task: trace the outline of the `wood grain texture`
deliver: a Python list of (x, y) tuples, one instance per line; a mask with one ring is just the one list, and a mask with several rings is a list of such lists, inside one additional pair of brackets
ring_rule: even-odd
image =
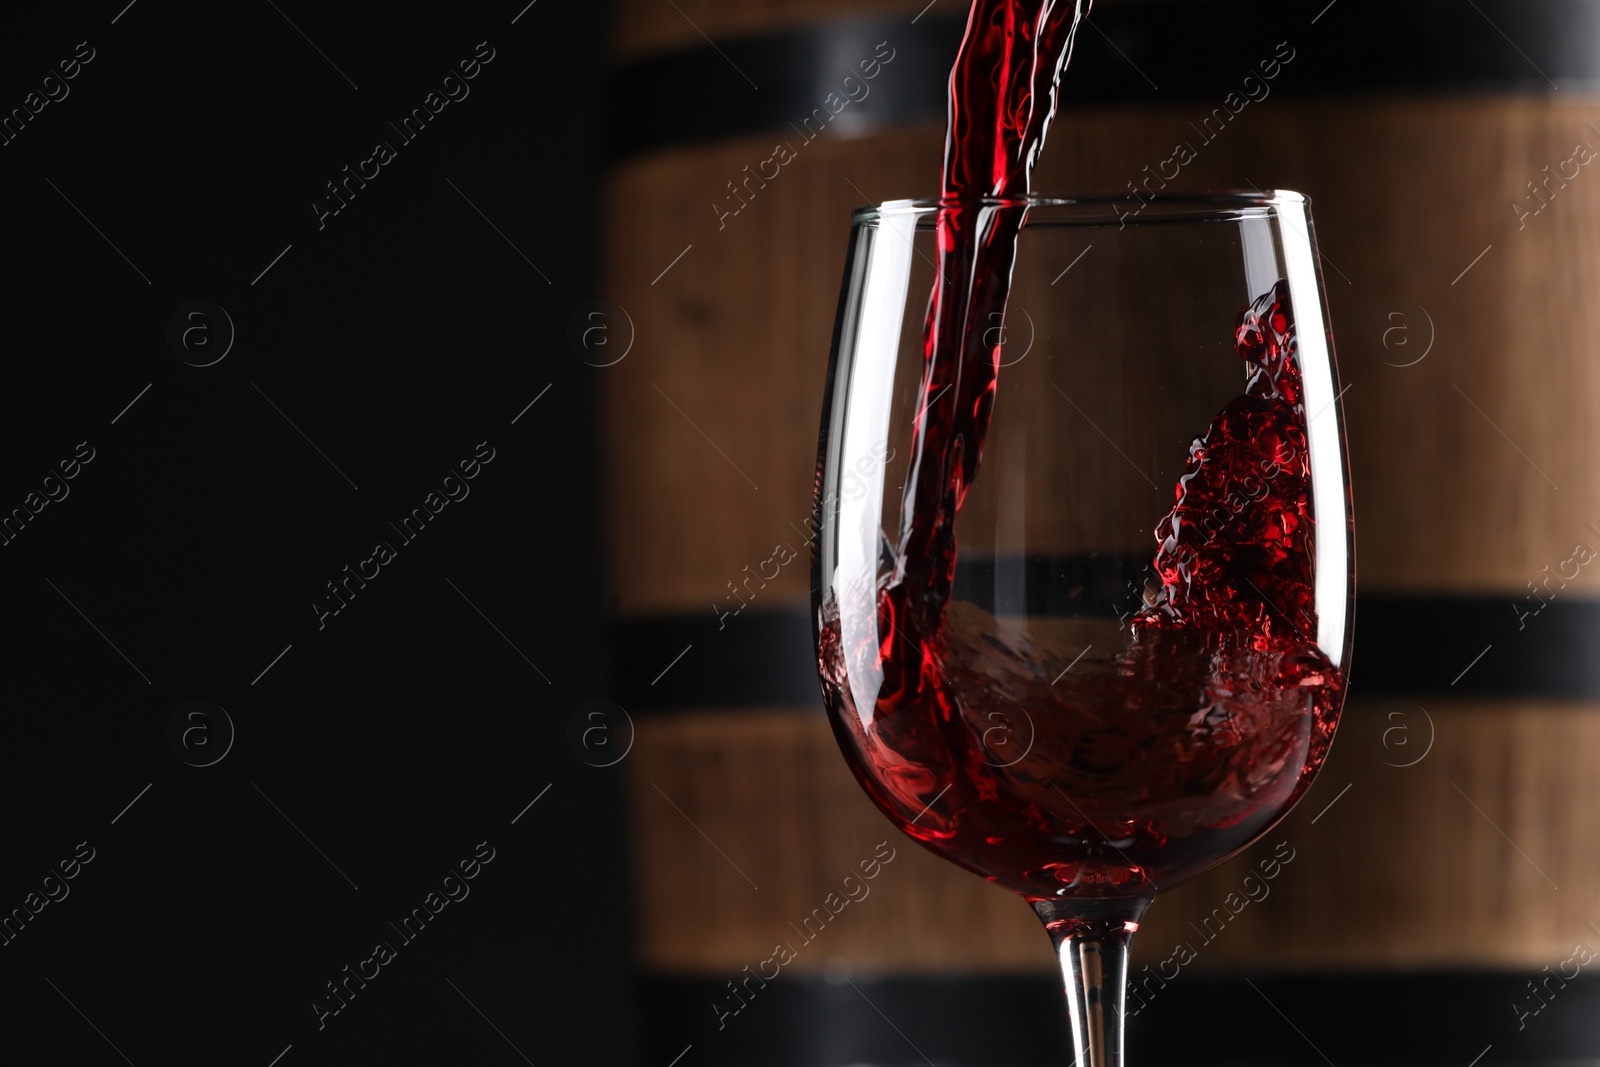
[[(1267, 103), (1244, 110), (1181, 174), (1182, 188), (1276, 186), (1312, 196), (1344, 386), (1364, 589), (1520, 594), (1583, 541), (1600, 549), (1600, 451), (1600, 361), (1593, 359), (1600, 337), (1600, 176), (1585, 168), (1536, 216), (1520, 221), (1511, 206), (1545, 165), (1568, 159), (1580, 138), (1600, 149), (1586, 122), (1600, 114), (1594, 101), (1489, 99)], [(924, 126), (852, 141), (823, 139), (797, 144), (797, 159), (719, 230), (713, 205), (742, 167), (771, 155), (774, 137), (654, 154), (614, 173), (608, 191), (607, 293), (635, 319), (638, 341), (627, 360), (603, 373), (613, 539), (609, 558), (622, 614), (706, 609), (748, 565), (768, 557), (777, 538), (796, 536), (808, 512), (823, 379), (851, 208), (866, 200), (929, 193), (937, 172), (941, 132)], [(1204, 106), (1156, 111), (1078, 110), (1061, 116), (1040, 169), (1039, 188), (1115, 191), (1167, 157)], [(805, 598), (804, 567), (789, 566), (765, 593), (770, 602)], [(1600, 592), (1600, 568), (1588, 567), (1571, 583), (1569, 595)]]
[(1179, 941), (1190, 941), (1209, 961), (1300, 966), (1541, 966), (1565, 957), (1575, 941), (1594, 936), (1586, 924), (1600, 911), (1600, 841), (1593, 832), (1600, 782), (1587, 755), (1600, 737), (1600, 707), (1577, 705), (1438, 701), (1428, 705), (1436, 735), (1430, 752), (1413, 766), (1392, 766), (1420, 755), (1394, 745), (1386, 752), (1376, 738), (1401, 721), (1419, 744), (1426, 736), (1416, 704), (1357, 702), (1349, 706), (1331, 757), (1313, 790), (1291, 816), (1265, 839), (1268, 844), (1286, 840), (1297, 853), (1262, 903), (1248, 906), (1209, 947), (1189, 924), (1218, 908), (1250, 872), (1249, 862), (1235, 861), (1158, 899), (1142, 932), (1145, 956), (1168, 955)]
[[(1136, 939), (1138, 965), (1158, 963), (1186, 943), (1206, 967), (1538, 966), (1564, 958), (1600, 910), (1600, 839), (1591, 831), (1600, 788), (1589, 754), (1600, 748), (1600, 706), (1470, 703), (1430, 705), (1435, 735), (1428, 754), (1413, 766), (1394, 766), (1425, 750), (1426, 728), (1415, 706), (1356, 701), (1348, 710), (1330, 760), (1304, 803), (1254, 848), (1202, 877), (1158, 895)], [(835, 958), (859, 967), (915, 971), (1049, 969), (1054, 963), (1038, 921), (1020, 899), (937, 858), (892, 829), (851, 778), (821, 712), (728, 712), (644, 719), (630, 763), (641, 960), (658, 971), (731, 974), (789, 942), (798, 952), (793, 969), (814, 971)], [(896, 851), (862, 900), (845, 906), (807, 943), (802, 924), (882, 842)], [(1257, 866), (1282, 841), (1293, 857), (1266, 881)], [(1375, 740), (1396, 722), (1405, 722), (1412, 749)]]
[[(1049, 954), (1032, 913), (1021, 900), (956, 869), (899, 834), (870, 803), (851, 776), (820, 711), (805, 713), (731, 711), (642, 719), (630, 763), (641, 962), (653, 969), (677, 972), (730, 972), (768, 957), (777, 943), (790, 942), (800, 955), (791, 968), (816, 970), (832, 958), (846, 958), (856, 966), (895, 968), (1028, 967), (1037, 953)], [(894, 852), (861, 901), (849, 904), (807, 945), (802, 921), (845, 883), (884, 841)]]
[[(1600, 175), (1587, 165), (1531, 217), (1528, 186), (1585, 144), (1600, 151), (1600, 102), (1564, 96), (1271, 101), (1250, 105), (1208, 143), (1195, 131), (1209, 105), (1067, 111), (1059, 118), (1035, 184), (1043, 190), (1124, 191), (1188, 142), (1197, 152), (1170, 189), (1291, 187), (1312, 196), (1344, 386), (1363, 590), (1519, 596), (1583, 542), (1600, 549), (1600, 300)], [(626, 361), (602, 371), (613, 593), (621, 616), (705, 611), (781, 541), (803, 551), (827, 353), (851, 209), (864, 201), (934, 193), (943, 131), (932, 125), (802, 143), (790, 132), (654, 153), (617, 168), (608, 182), (605, 296), (629, 309), (638, 338)], [(1205, 966), (1541, 966), (1564, 958), (1600, 911), (1600, 780), (1585, 757), (1600, 741), (1600, 706), (1479, 702), (1429, 705), (1438, 734), (1426, 759), (1412, 767), (1387, 766), (1367, 730), (1395, 708), (1353, 703), (1318, 786), (1263, 846), (1158, 899), (1136, 943), (1137, 965), (1160, 962), (1186, 941)], [(819, 711), (694, 713), (643, 720), (628, 768), (633, 796), (641, 958), (654, 969), (731, 975), (791, 940), (804, 970), (841, 956), (858, 966), (921, 970), (1050, 968), (1044, 937), (1024, 904), (896, 836), (852, 780)], [(629, 1), (618, 14), (617, 55), (632, 56), (701, 40), (689, 19), (716, 38), (850, 12), (805, 0), (739, 5), (704, 2), (652, 6)], [(897, 851), (894, 862), (810, 944), (793, 929), (883, 840)], [(715, 203), (780, 141), (797, 155), (739, 214), (719, 221)], [(1263, 899), (1218, 922), (1258, 858), (1284, 840), (1296, 852)], [(803, 603), (808, 585), (803, 554), (762, 591), (762, 606)], [(1564, 595), (1600, 593), (1600, 568), (1586, 567)]]
[[(1311, 195), (1346, 396), (1361, 576), (1368, 589), (1514, 592), (1566, 557), (1580, 538), (1600, 548), (1600, 466), (1591, 461), (1600, 443), (1600, 363), (1591, 357), (1600, 339), (1600, 303), (1591, 298), (1600, 274), (1600, 177), (1590, 165), (1522, 229), (1513, 207), (1545, 165), (1567, 159), (1580, 139), (1600, 152), (1600, 137), (1585, 124), (1600, 115), (1595, 100), (1491, 99), (1327, 101), (1247, 109), (1208, 146), (1188, 126), (1205, 107), (1133, 116), (1065, 116), (1039, 179), (1043, 188), (1118, 188), (1170, 154), (1179, 138), (1197, 142), (1198, 158), (1180, 174), (1185, 188), (1279, 186)], [(1421, 350), (1385, 349), (1383, 335), (1401, 311), (1419, 344), (1428, 334), (1423, 308), (1436, 331), (1431, 353), (1415, 366), (1397, 368)], [(1573, 593), (1600, 590), (1600, 572), (1590, 568), (1573, 583)]]
[[(828, 351), (852, 207), (920, 185), (938, 168), (939, 136), (926, 128), (859, 142), (819, 140), (796, 144), (798, 158), (719, 230), (712, 202), (728, 195), (724, 183), (773, 152), (773, 138), (654, 155), (614, 174), (608, 194), (607, 297), (629, 309), (638, 341), (626, 360), (605, 372), (602, 380), (613, 538), (610, 560), (619, 610), (624, 614), (709, 609), (744, 568), (769, 557), (776, 540), (801, 538), (807, 520)], [(809, 583), (804, 559), (786, 567), (763, 593), (772, 602), (804, 600)], [(682, 260), (657, 277), (688, 246)]]

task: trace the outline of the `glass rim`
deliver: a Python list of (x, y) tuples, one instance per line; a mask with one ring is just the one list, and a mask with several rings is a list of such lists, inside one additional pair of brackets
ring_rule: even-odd
[[(851, 214), (852, 223), (870, 222), (884, 217), (924, 216), (949, 207), (985, 208), (1059, 208), (1104, 209), (1104, 213), (1079, 216), (1085, 222), (1100, 220), (1119, 224), (1177, 217), (1200, 219), (1207, 217), (1227, 217), (1240, 210), (1293, 207), (1303, 210), (1309, 206), (1310, 198), (1299, 192), (1286, 189), (1263, 190), (1222, 190), (1193, 193), (1155, 193), (1143, 196), (1132, 193), (1083, 195), (1035, 193), (1014, 197), (975, 196), (894, 199), (858, 207)], [(1117, 208), (1138, 204), (1135, 210), (1120, 212)], [(1146, 210), (1153, 207), (1155, 212), (1146, 217)]]

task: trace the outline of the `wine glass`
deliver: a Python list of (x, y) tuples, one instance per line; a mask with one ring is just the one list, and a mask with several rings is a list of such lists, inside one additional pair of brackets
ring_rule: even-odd
[(1155, 892), (1207, 870), (1251, 844), (1287, 813), (1310, 785), (1330, 745), (1344, 693), (1353, 589), (1351, 522), (1336, 374), (1307, 199), (1280, 191), (1190, 197), (894, 201), (855, 212), (832, 350), (820, 441), (812, 557), (814, 633), (824, 699), (837, 740), (863, 789), (898, 828), (942, 857), (1025, 897), (1046, 925), (1062, 966), (1079, 1064), (1120, 1065), (1128, 944)]

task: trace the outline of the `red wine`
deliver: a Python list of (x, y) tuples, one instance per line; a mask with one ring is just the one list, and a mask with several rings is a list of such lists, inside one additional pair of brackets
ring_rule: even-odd
[[(952, 73), (941, 207), (937, 214), (939, 278), (930, 299), (924, 334), (923, 410), (914, 431), (913, 455), (918, 457), (907, 486), (898, 556), (902, 586), (934, 585), (933, 615), (941, 611), (955, 569), (955, 516), (977, 470), (994, 397), (1000, 348), (989, 325), (1003, 319), (1021, 216), (1014, 212), (984, 212), (974, 198), (1008, 198), (1027, 194), (1033, 166), (1055, 108), (1059, 77), (1068, 60), (1077, 25), (1090, 6), (1086, 0), (975, 0)], [(918, 616), (920, 626), (937, 627), (937, 617)]]
[[(819, 668), (834, 730), (861, 785), (899, 828), (947, 858), (1034, 900), (1064, 897), (1147, 897), (1160, 886), (1195, 874), (1247, 844), (1292, 806), (1323, 760), (1337, 716), (1344, 679), (1312, 641), (1311, 512), (1303, 398), (1286, 284), (1281, 283), (1239, 315), (1234, 345), (1249, 370), (1246, 387), (1193, 443), (1172, 510), (1156, 524), (1158, 592), (1134, 619), (1132, 645), (1118, 655), (1077, 663), (1001, 629), (986, 611), (950, 599), (956, 564), (955, 519), (977, 473), (995, 396), (1000, 350), (987, 326), (1005, 309), (1021, 213), (982, 211), (975, 198), (1025, 195), (1079, 20), (1089, 4), (1022, 0), (976, 0), (952, 77), (942, 205), (936, 217), (940, 271), (925, 320), (922, 413), (916, 422), (893, 574), (874, 597), (825, 603), (820, 619)], [(860, 707), (852, 678), (882, 680)], [(840, 620), (837, 611), (874, 612), (876, 619)], [(882, 635), (847, 645), (843, 633)]]
[(1191, 447), (1188, 464), (1178, 484), (1177, 504), (1156, 529), (1160, 546), (1154, 566), (1163, 583), (1158, 599), (1136, 617), (1135, 625), (1165, 629), (1202, 626), (1265, 634), (1286, 629), (1305, 640), (1314, 620), (1311, 565), (1313, 529), (1302, 382), (1294, 358), (1294, 338), (1287, 283), (1280, 281), (1241, 314), (1235, 333), (1235, 349), (1251, 369), (1244, 394), (1228, 404)]
[[(824, 620), (820, 657), (831, 716), (849, 760), (867, 792), (903, 831), (966, 868), (1031, 898), (1144, 896), (1199, 872), (1248, 844), (1292, 806), (1320, 768), (1333, 735), (1342, 696), (1343, 678), (1304, 631), (1312, 625), (1310, 478), (1301, 387), (1285, 285), (1280, 283), (1240, 315), (1235, 347), (1251, 369), (1244, 394), (1227, 404), (1192, 447), (1174, 507), (1156, 526), (1161, 589), (1135, 618), (1132, 646), (1114, 657), (1092, 660), (1040, 652), (970, 604), (939, 601), (927, 590), (893, 583), (878, 596), (876, 633), (886, 634), (882, 645), (843, 647), (839, 620)], [(856, 708), (848, 679), (880, 672), (884, 680), (869, 715)]]

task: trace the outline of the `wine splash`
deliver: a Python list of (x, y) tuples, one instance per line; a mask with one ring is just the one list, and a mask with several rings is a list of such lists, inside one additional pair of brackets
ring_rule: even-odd
[(1187, 468), (1179, 480), (1177, 504), (1156, 529), (1160, 547), (1153, 563), (1163, 585), (1155, 601), (1136, 617), (1135, 626), (1173, 629), (1191, 625), (1266, 636), (1285, 628), (1309, 643), (1308, 630), (1314, 629), (1311, 497), (1303, 387), (1295, 357), (1295, 339), (1287, 282), (1280, 281), (1239, 315), (1234, 348), (1250, 369), (1244, 393), (1224, 407), (1205, 434), (1191, 444)]
[[(1132, 644), (1118, 655), (1084, 661), (1040, 647), (971, 604), (952, 602), (956, 517), (976, 476), (995, 399), (1001, 351), (987, 327), (1005, 309), (1031, 171), (1055, 107), (1058, 82), (1088, 2), (976, 0), (952, 75), (936, 280), (926, 316), (921, 396), (892, 572), (874, 595), (826, 603), (819, 621), (819, 666), (835, 732), (863, 788), (901, 830), (957, 863), (1034, 901), (1063, 898), (1147, 898), (1159, 887), (1200, 872), (1253, 840), (1297, 801), (1324, 759), (1340, 705), (1344, 678), (1315, 645), (1310, 540), (1314, 533), (1302, 387), (1287, 285), (1281, 282), (1240, 314), (1233, 340), (1247, 371), (1245, 389), (1192, 445), (1172, 510), (1155, 525), (1160, 589), (1134, 618)], [(1028, 722), (1027, 750), (1014, 759), (995, 751), (996, 724)], [(871, 708), (856, 708), (850, 678), (882, 677)], [(842, 627), (837, 611), (872, 615)], [(843, 633), (879, 635), (876, 640), (844, 641)]]

